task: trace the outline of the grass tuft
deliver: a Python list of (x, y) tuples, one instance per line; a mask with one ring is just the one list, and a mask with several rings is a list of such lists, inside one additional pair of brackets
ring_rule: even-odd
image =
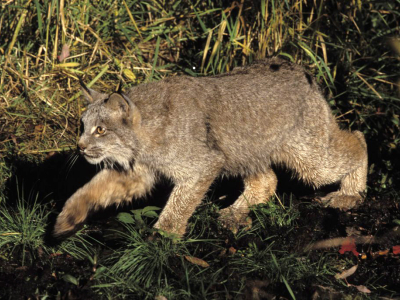
[(24, 266), (27, 259), (31, 261), (49, 250), (45, 245), (43, 239), (45, 232), (47, 219), (51, 211), (44, 206), (38, 203), (38, 194), (31, 203), (27, 202), (22, 195), (16, 200), (16, 206), (14, 207), (7, 206), (4, 202), (0, 204), (0, 250), (7, 256), (16, 255), (22, 257), (21, 265)]

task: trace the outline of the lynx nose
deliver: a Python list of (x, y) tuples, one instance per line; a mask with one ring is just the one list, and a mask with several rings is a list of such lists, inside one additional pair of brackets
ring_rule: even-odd
[(87, 147), (84, 143), (80, 141), (78, 144), (79, 151), (82, 153), (84, 153), (84, 152)]

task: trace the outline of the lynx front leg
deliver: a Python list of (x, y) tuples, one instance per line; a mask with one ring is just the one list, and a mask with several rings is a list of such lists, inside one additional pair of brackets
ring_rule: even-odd
[(84, 222), (90, 210), (94, 210), (106, 207), (114, 203), (119, 204), (124, 201), (130, 201), (134, 197), (139, 197), (143, 196), (150, 191), (154, 181), (154, 177), (145, 167), (137, 166), (134, 171), (126, 173), (106, 169), (97, 174), (91, 181), (81, 188), (70, 197), (65, 204), (62, 211), (56, 221), (54, 232), (54, 236), (59, 236), (67, 233), (73, 230), (77, 224)]
[(234, 232), (237, 232), (239, 226), (251, 226), (251, 220), (248, 216), (250, 206), (267, 202), (274, 193), (277, 185), (277, 179), (273, 170), (269, 169), (268, 171), (262, 174), (254, 175), (244, 178), (245, 189), (242, 195), (230, 206), (220, 211), (220, 219), (225, 226)]
[(176, 235), (181, 238), (185, 233), (188, 221), (194, 212), (196, 208), (201, 202), (209, 187), (217, 175), (217, 173), (212, 173), (198, 180), (183, 181), (176, 184), (167, 203), (154, 227)]

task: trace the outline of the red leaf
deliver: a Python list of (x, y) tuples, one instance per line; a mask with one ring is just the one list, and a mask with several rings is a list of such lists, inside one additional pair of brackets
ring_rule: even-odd
[(393, 254), (395, 255), (400, 254), (400, 245), (395, 245), (397, 246), (393, 246)]
[(339, 251), (340, 254), (344, 254), (346, 252), (351, 252), (356, 256), (358, 257), (359, 253), (356, 249), (355, 239), (353, 238), (349, 238), (345, 239), (340, 248)]

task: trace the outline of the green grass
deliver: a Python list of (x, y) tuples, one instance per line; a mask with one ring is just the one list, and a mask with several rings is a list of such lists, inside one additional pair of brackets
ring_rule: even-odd
[(46, 207), (37, 202), (38, 198), (37, 195), (29, 204), (22, 194), (16, 201), (15, 207), (6, 206), (4, 202), (0, 204), (0, 249), (3, 254), (7, 256), (12, 256), (16, 251), (22, 259), (21, 264), (25, 265), (28, 253), (28, 258), (32, 261), (35, 257), (42, 252), (48, 252), (47, 248), (44, 244), (43, 237), (44, 237), (47, 218), (50, 212)]
[(27, 199), (22, 191), (18, 196), (14, 204), (8, 204), (4, 201), (0, 205), (0, 252), (6, 260), (20, 257), (22, 266), (30, 263), (39, 257), (44, 260), (53, 253), (65, 253), (77, 259), (90, 259), (94, 254), (93, 244), (100, 244), (96, 241), (80, 232), (78, 232), (72, 237), (62, 242), (56, 247), (49, 246), (45, 239), (49, 216), (52, 212), (50, 205), (38, 202), (38, 194), (35, 195), (31, 194)]
[[(94, 288), (100, 294), (108, 298), (118, 297), (123, 298), (151, 299), (160, 295), (173, 299), (222, 299), (236, 295), (243, 295), (252, 278), (261, 281), (265, 280), (283, 293), (295, 299), (294, 290), (298, 293), (303, 287), (301, 282), (312, 280), (313, 284), (341, 286), (330, 279), (343, 267), (344, 261), (338, 260), (336, 254), (311, 255), (307, 251), (293, 252), (287, 241), (299, 217), (298, 213), (292, 213), (290, 224), (276, 225), (275, 219), (287, 220), (288, 213), (282, 208), (278, 210), (274, 208), (273, 219), (266, 215), (266, 208), (274, 207), (275, 203), (254, 207), (252, 213), (257, 217), (251, 230), (244, 230), (235, 236), (218, 225), (216, 220), (209, 216), (214, 214), (214, 205), (208, 204), (197, 211), (190, 226), (194, 227), (185, 240), (174, 240), (164, 236), (153, 237), (149, 227), (139, 225), (142, 229), (147, 228), (147, 234), (140, 233), (137, 226), (125, 216), (122, 222), (125, 229), (110, 232), (113, 239), (118, 238), (119, 244), (114, 253), (99, 262), (101, 266), (94, 276), (95, 282)], [(204, 226), (211, 223), (217, 226), (217, 231), (222, 232), (218, 235), (228, 239), (210, 238), (203, 239), (199, 233)], [(284, 208), (292, 212), (297, 211), (294, 205)], [(261, 222), (261, 216), (266, 216)]]
[[(218, 207), (206, 202), (190, 220), (187, 240), (175, 241), (163, 236), (155, 240), (147, 240), (156, 210), (150, 208), (120, 215), (123, 228), (115, 228), (120, 238), (118, 242), (98, 241), (84, 229), (58, 246), (50, 247), (44, 241), (44, 234), (55, 204), (52, 198), (45, 204), (36, 196), (24, 197), (11, 198), (13, 174), (51, 162), (54, 157), (75, 148), (79, 132), (79, 119), (84, 105), (80, 99), (78, 76), (82, 76), (87, 85), (103, 91), (114, 91), (120, 81), (125, 90), (130, 86), (181, 74), (200, 76), (218, 74), (267, 56), (277, 55), (303, 65), (316, 77), (338, 120), (344, 128), (363, 131), (367, 139), (370, 155), (369, 193), (398, 200), (400, 133), (399, 109), (400, 29), (398, 25), (400, 1), (304, 1), (296, 0), (274, 1), (177, 0), (169, 1), (93, 1), (18, 0), (2, 2), (0, 14), (0, 258), (5, 262), (18, 258), (22, 265), (28, 265), (44, 256), (59, 253), (85, 261), (88, 276), (60, 273), (65, 280), (79, 289), (85, 279), (103, 298), (127, 297), (148, 298), (163, 295), (169, 299), (195, 299), (236, 297), (248, 293), (250, 280), (268, 280), (269, 289), (291, 299), (307, 280), (347, 291), (345, 283), (332, 279), (333, 275), (355, 262), (340, 258), (334, 250), (305, 253), (296, 248), (293, 238), (301, 223), (298, 207), (292, 203), (291, 195), (252, 209), (253, 229), (240, 231), (235, 235), (223, 229), (217, 221)], [(69, 45), (70, 55), (63, 61), (58, 60), (63, 45)], [(199, 258), (211, 265), (205, 268), (188, 260), (184, 256)], [(231, 246), (236, 252), (228, 254)], [(19, 162), (27, 162), (25, 169)]]
[(277, 197), (272, 198), (269, 202), (265, 204), (259, 205), (252, 211), (255, 217), (255, 222), (252, 226), (261, 230), (266, 228), (266, 226), (271, 226), (286, 227), (293, 226), (295, 221), (299, 216), (299, 212), (292, 204), (292, 195), (290, 195), (289, 204), (286, 208), (281, 201), (286, 202), (283, 196), (282, 200)]

